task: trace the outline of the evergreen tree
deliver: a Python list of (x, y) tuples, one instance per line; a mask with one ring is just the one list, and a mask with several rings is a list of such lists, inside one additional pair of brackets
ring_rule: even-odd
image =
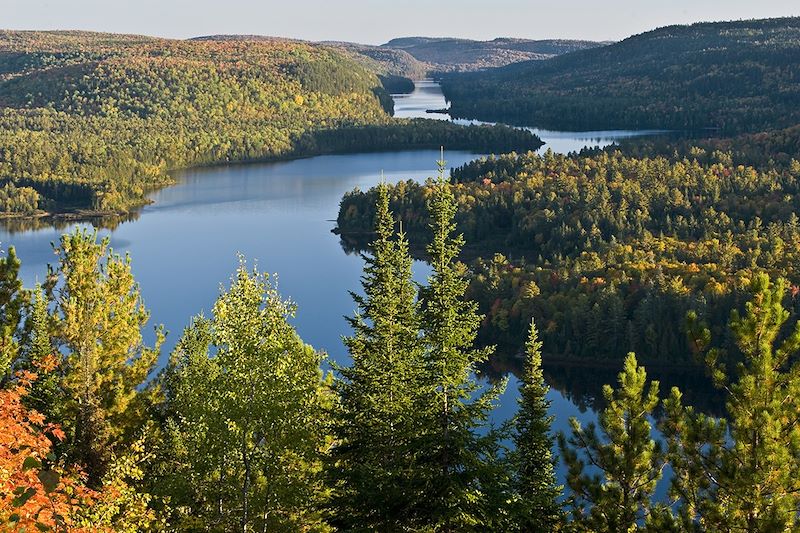
[(229, 287), (214, 304), (212, 320), (198, 317), (184, 334), (171, 359), (164, 381), (168, 419), (165, 438), (172, 451), (165, 456), (166, 463), (155, 467), (159, 481), (153, 489), (170, 498), (177, 509), (173, 520), (181, 529), (207, 529), (223, 531), (327, 531), (320, 511), (326, 494), (321, 479), (322, 453), (327, 441), (323, 411), (325, 400), (320, 368), (322, 354), (304, 344), (288, 321), (295, 307), (281, 297), (266, 275), (248, 271), (242, 262)]
[(0, 258), (0, 384), (4, 383), (10, 376), (10, 371), (19, 353), (19, 345), (18, 336), (24, 307), (28, 299), (27, 293), (22, 287), (22, 282), (19, 278), (19, 271), (21, 264), (14, 247), (9, 247), (5, 257)]
[(562, 489), (556, 482), (552, 449), (554, 442), (550, 433), (553, 417), (547, 414), (551, 403), (546, 398), (549, 388), (543, 379), (541, 350), (542, 344), (539, 340), (535, 323), (531, 321), (522, 383), (520, 387), (520, 396), (518, 400), (520, 408), (515, 421), (516, 430), (514, 435), (516, 480), (520, 506), (518, 522), (520, 531), (552, 531), (557, 529), (563, 518), (561, 509), (558, 502)]
[[(727, 419), (716, 419), (682, 406), (680, 392), (675, 388), (666, 404), (668, 417), (663, 429), (670, 443), (670, 454), (674, 475), (671, 490), (683, 503), (679, 516), (685, 527), (713, 531), (743, 531), (750, 532), (793, 531), (799, 528), (797, 510), (800, 506), (800, 377), (800, 363), (796, 358), (800, 349), (800, 321), (787, 331), (785, 327), (790, 315), (782, 304), (787, 284), (782, 278), (771, 282), (767, 274), (758, 274), (751, 281), (752, 299), (747, 303), (743, 317), (735, 310), (731, 313), (730, 329), (744, 360), (736, 366), (736, 381), (729, 380), (723, 352), (715, 349), (709, 352), (707, 358), (715, 383), (727, 393)], [(697, 346), (706, 347), (711, 337), (708, 330), (694, 328)], [(690, 323), (696, 323), (696, 317), (690, 314)]]
[(64, 391), (61, 385), (61, 371), (60, 362), (56, 356), (56, 352), (53, 341), (53, 320), (49, 311), (50, 300), (38, 283), (33, 292), (33, 300), (26, 318), (26, 334), (23, 346), (23, 356), (25, 364), (39, 377), (31, 384), (30, 390), (25, 399), (28, 406), (43, 414), (47, 420), (61, 420), (64, 415), (63, 411), (65, 400)]
[(351, 293), (358, 308), (356, 316), (348, 319), (354, 333), (344, 340), (352, 359), (352, 366), (338, 369), (339, 377), (334, 384), (339, 400), (335, 413), (334, 432), (337, 440), (331, 454), (331, 474), (337, 488), (333, 506), (339, 525), (350, 530), (380, 530), (413, 529), (422, 521), (419, 481), (415, 473), (415, 464), (422, 450), (417, 446), (418, 416), (416, 409), (421, 388), (421, 349), (415, 287), (411, 275), (412, 262), (404, 234), (395, 235), (387, 188), (383, 183), (379, 186), (375, 220), (376, 240), (371, 244), (372, 254), (366, 257), (362, 281), (363, 295)]
[(466, 287), (465, 266), (456, 260), (464, 242), (463, 236), (454, 234), (456, 205), (451, 187), (445, 177), (445, 160), (439, 160), (439, 176), (434, 185), (429, 203), (432, 239), (427, 249), (433, 271), (426, 286), (420, 289), (427, 384), (420, 411), (425, 413), (427, 420), (424, 427), (426, 442), (425, 468), (427, 477), (430, 528), (442, 531), (457, 531), (492, 528), (492, 520), (498, 520), (500, 511), (492, 504), (491, 494), (497, 495), (498, 474), (503, 470), (498, 464), (497, 434), (493, 432), (484, 435), (489, 415), (506, 384), (490, 385), (484, 392), (475, 378), (476, 364), (485, 360), (493, 350), (473, 348), (481, 317), (477, 312), (477, 304), (465, 298)]
[[(602, 391), (609, 405), (598, 414), (599, 434), (593, 422), (584, 429), (574, 417), (570, 421), (572, 429), (569, 439), (562, 433), (557, 437), (562, 456), (569, 469), (567, 482), (572, 492), (573, 522), (577, 530), (582, 531), (615, 533), (636, 530), (641, 522), (648, 517), (652, 508), (651, 499), (666, 462), (664, 453), (659, 443), (652, 439), (649, 418), (658, 404), (658, 382), (654, 380), (646, 391), (647, 376), (644, 368), (638, 366), (635, 355), (629, 354), (619, 375), (619, 386), (616, 390), (607, 384)], [(595, 475), (590, 469), (599, 470)]]
[(131, 271), (130, 259), (121, 257), (110, 251), (108, 238), (97, 243), (96, 234), (76, 229), (73, 233), (62, 236), (59, 250), (59, 274), (62, 278), (56, 307), (57, 337), (65, 349), (63, 387), (68, 400), (64, 406), (65, 428), (68, 432), (72, 459), (85, 468), (91, 487), (99, 486), (114, 449), (132, 436), (143, 421), (145, 404), (138, 388), (148, 377), (157, 359), (163, 335), (158, 327), (155, 349), (144, 346), (141, 329), (150, 319)]

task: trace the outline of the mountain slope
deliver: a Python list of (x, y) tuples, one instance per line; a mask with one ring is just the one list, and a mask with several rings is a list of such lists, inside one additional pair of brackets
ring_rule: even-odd
[(81, 32), (0, 32), (0, 216), (40, 214), (44, 211), (100, 214), (125, 213), (145, 203), (148, 190), (170, 183), (172, 169), (237, 161), (252, 161), (338, 152), (440, 147), (494, 151), (537, 149), (542, 143), (535, 135), (506, 127), (464, 127), (449, 122), (396, 120), (387, 113), (393, 103), (375, 72), (339, 48), (283, 39), (227, 38), (186, 41)]
[(591, 41), (565, 40), (535, 40), (504, 38), (499, 38), (489, 41), (481, 41), (453, 38), (407, 37), (394, 39), (383, 45), (382, 48), (403, 50), (418, 60), (427, 63), (432, 71), (444, 72), (471, 71), (502, 66), (523, 61), (545, 59), (573, 51), (596, 47), (605, 44)]
[[(322, 129), (384, 123), (389, 119), (378, 96), (382, 90), (375, 74), (331, 48), (287, 41), (243, 42), (178, 41), (143, 37), (75, 32), (0, 32), (0, 184), (15, 188), (8, 195), (26, 199), (24, 205), (16, 205), (16, 199), (0, 205), (0, 211), (30, 211), (31, 204), (58, 209), (82, 208), (103, 211), (120, 211), (143, 202), (147, 189), (170, 181), (168, 169), (224, 161), (259, 159), (289, 155), (296, 149), (297, 141), (309, 132)], [(33, 203), (31, 187), (40, 198)]]
[(800, 124), (800, 18), (783, 18), (666, 27), (632, 37), (608, 46), (579, 51), (543, 61), (519, 63), (478, 75), (467, 74), (447, 76), (443, 85), (446, 97), (452, 102), (452, 113), (458, 116), (527, 124), (556, 129), (664, 128), (681, 129), (717, 128), (726, 132), (750, 131)]
[(219, 42), (242, 41), (262, 41), (273, 42), (277, 41), (324, 45), (341, 50), (367, 68), (380, 75), (389, 76), (395, 76), (416, 79), (424, 77), (429, 67), (424, 63), (420, 62), (407, 52), (402, 50), (341, 41), (322, 41), (318, 43), (313, 43), (306, 41), (257, 35), (211, 35), (192, 38), (191, 41), (215, 41)]

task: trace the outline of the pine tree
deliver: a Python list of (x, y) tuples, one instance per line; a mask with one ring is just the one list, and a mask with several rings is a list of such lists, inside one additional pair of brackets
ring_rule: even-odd
[(514, 464), (516, 472), (516, 483), (520, 506), (518, 524), (520, 531), (555, 531), (563, 519), (561, 508), (558, 502), (562, 489), (556, 482), (552, 449), (554, 440), (550, 434), (553, 417), (547, 414), (551, 403), (546, 398), (549, 388), (543, 379), (541, 350), (542, 344), (539, 340), (535, 323), (531, 321), (522, 383), (520, 387), (519, 410), (515, 422), (514, 445)]
[[(735, 381), (730, 381), (723, 352), (715, 349), (708, 352), (707, 361), (716, 385), (727, 393), (727, 419), (716, 419), (682, 406), (680, 392), (675, 388), (666, 404), (668, 416), (663, 430), (670, 443), (670, 455), (674, 474), (671, 492), (684, 503), (679, 516), (686, 527), (697, 526), (703, 530), (760, 532), (773, 531), (795, 531), (799, 525), (797, 511), (800, 506), (800, 367), (797, 356), (800, 351), (800, 321), (786, 332), (789, 313), (782, 304), (787, 284), (782, 278), (772, 282), (766, 274), (758, 274), (751, 281), (752, 299), (748, 302), (743, 316), (733, 310), (729, 327), (745, 360), (737, 365)], [(703, 349), (708, 345), (710, 334), (707, 329), (694, 328), (694, 342)], [(690, 324), (696, 323), (696, 316), (690, 315)]]
[(389, 209), (388, 187), (382, 183), (378, 188), (375, 229), (377, 237), (371, 246), (372, 254), (366, 257), (362, 283), (363, 295), (351, 293), (358, 309), (356, 316), (348, 320), (355, 334), (344, 340), (352, 359), (352, 366), (338, 369), (339, 378), (333, 384), (340, 400), (335, 413), (334, 431), (337, 441), (331, 453), (332, 464), (330, 472), (337, 487), (333, 505), (339, 526), (355, 530), (391, 530), (399, 528), (415, 528), (421, 519), (419, 482), (415, 473), (417, 454), (423, 451), (417, 446), (418, 416), (416, 408), (421, 390), (421, 349), (415, 287), (411, 275), (412, 262), (404, 233), (395, 236), (393, 216)]
[[(638, 366), (634, 354), (629, 354), (619, 375), (619, 386), (616, 390), (607, 384), (602, 391), (609, 405), (598, 414), (599, 435), (595, 424), (590, 424), (584, 429), (576, 419), (570, 419), (572, 430), (569, 438), (560, 432), (558, 440), (562, 456), (569, 469), (566, 482), (572, 491), (573, 523), (578, 531), (618, 533), (635, 530), (650, 513), (652, 496), (667, 461), (659, 443), (652, 439), (649, 419), (658, 403), (658, 382), (653, 381), (646, 391), (647, 376), (644, 368)], [(599, 475), (587, 470), (587, 466), (599, 471)]]
[(144, 383), (156, 362), (163, 335), (158, 327), (155, 349), (144, 345), (141, 330), (150, 319), (131, 271), (130, 259), (113, 254), (107, 238), (98, 243), (96, 234), (76, 229), (73, 233), (62, 236), (59, 250), (59, 274), (62, 278), (56, 311), (56, 336), (65, 348), (63, 388), (69, 401), (65, 405), (65, 428), (68, 432), (72, 459), (83, 466), (89, 477), (90, 486), (99, 487), (113, 451), (135, 432), (142, 421), (144, 406), (138, 387)]
[(427, 384), (420, 411), (425, 413), (427, 420), (424, 427), (427, 455), (424, 466), (428, 480), (431, 528), (442, 531), (462, 531), (469, 528), (482, 529), (490, 528), (499, 511), (490, 502), (489, 494), (501, 492), (492, 486), (502, 469), (497, 466), (497, 435), (494, 431), (484, 435), (489, 415), (506, 383), (488, 386), (484, 392), (475, 379), (476, 364), (487, 359), (492, 349), (475, 349), (473, 345), (481, 319), (475, 303), (464, 298), (467, 286), (464, 265), (456, 261), (464, 242), (462, 235), (454, 235), (456, 206), (451, 186), (445, 178), (445, 160), (439, 160), (439, 177), (432, 187), (429, 208), (433, 238), (427, 249), (433, 271), (426, 286), (420, 289)]

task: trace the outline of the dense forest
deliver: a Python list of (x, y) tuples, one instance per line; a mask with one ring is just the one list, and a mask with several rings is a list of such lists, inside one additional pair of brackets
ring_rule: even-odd
[[(693, 308), (709, 323), (717, 339), (723, 340), (729, 309), (743, 300), (744, 280), (763, 270), (800, 284), (800, 218), (800, 162), (794, 161), (784, 167), (756, 168), (733, 163), (729, 153), (706, 154), (696, 148), (694, 157), (629, 157), (616, 150), (581, 155), (513, 154), (479, 159), (453, 171), (458, 228), (470, 243), (464, 257), (472, 258), (470, 294), (485, 315), (480, 334), (481, 341), (517, 351), (533, 318), (540, 324), (547, 356), (616, 361), (628, 351), (636, 351), (643, 361), (662, 363), (693, 363), (695, 355), (685, 333), (685, 314)], [(390, 187), (391, 205), (418, 250), (426, 241), (429, 221), (425, 204), (435, 184), (406, 181)], [(346, 244), (357, 247), (372, 226), (377, 189), (348, 193), (341, 202), (337, 225)], [(800, 312), (800, 297), (787, 304), (795, 313)]]
[[(0, 176), (5, 214), (33, 214), (42, 210), (61, 211), (125, 212), (145, 202), (146, 191), (172, 182), (171, 170), (189, 166), (312, 155), (332, 150), (353, 151), (366, 140), (390, 136), (395, 147), (438, 147), (443, 140), (465, 147), (503, 151), (539, 147), (536, 137), (500, 127), (474, 129), (391, 120), (391, 99), (375, 73), (332, 48), (282, 40), (240, 41), (177, 41), (132, 36), (70, 32), (5, 32), (0, 33)], [(366, 149), (377, 149), (386, 144), (378, 140)], [(331, 130), (339, 131), (334, 142)]]
[(721, 152), (729, 154), (733, 163), (749, 166), (790, 168), (800, 152), (800, 125), (795, 125), (787, 128), (766, 130), (755, 133), (748, 133), (731, 136), (703, 136), (699, 137), (685, 136), (661, 135), (628, 139), (619, 143), (619, 149), (630, 156), (639, 157), (651, 157), (657, 155), (674, 158), (687, 154), (702, 162), (710, 162), (715, 155)]
[[(150, 313), (134, 275), (135, 257), (118, 255), (93, 229), (71, 228), (53, 245), (54, 261), (33, 288), (23, 285), (17, 250), (6, 244), (0, 252), (0, 531), (113, 532), (571, 532), (787, 532), (800, 530), (800, 47), (800, 18), (669, 26), (612, 44), (571, 41), (399, 38), (379, 47), (246, 36), (211, 36), (186, 41), (81, 32), (0, 32), (0, 211), (11, 233), (45, 224), (44, 212), (60, 213), (56, 227), (67, 228), (68, 218), (115, 213), (109, 224), (134, 219), (149, 190), (169, 184), (179, 168), (321, 154), (438, 147), (497, 153), (448, 171), (443, 150), (436, 177), (348, 192), (341, 200), (336, 229), (346, 250), (364, 254), (360, 287), (350, 293), (355, 311), (341, 323), (347, 359), (335, 363), (296, 332), (293, 317), (306, 311), (278, 291), (276, 278), (250, 266), (243, 255), (209, 312), (199, 312), (182, 332), (167, 332)], [(390, 91), (409, 91), (408, 78), (439, 69), (454, 115), (564, 129), (661, 128), (715, 132), (625, 140), (619, 145), (567, 154), (534, 152), (543, 142), (528, 130), (499, 125), (461, 126), (449, 121), (393, 119)], [(589, 425), (570, 418), (568, 430), (555, 432), (550, 386), (599, 416)], [(498, 408), (511, 370), (518, 377), (517, 411), (505, 421)], [(411, 274), (415, 258), (426, 261), (431, 272), (421, 283)], [(523, 60), (536, 59), (475, 74), (462, 72)], [(168, 354), (163, 341), (177, 333), (178, 341)]]
[(631, 37), (612, 45), (578, 51), (544, 61), (528, 61), (485, 72), (446, 75), (443, 79), (443, 89), (453, 116), (564, 130), (634, 129), (718, 130), (724, 133), (751, 132), (793, 126), (800, 122), (800, 66), (796, 59), (800, 53), (800, 18), (782, 18), (728, 22), (700, 23), (687, 26), (669, 26)]
[[(598, 423), (584, 427), (572, 418), (570, 431), (553, 436), (537, 323), (528, 323), (517, 414), (504, 426), (494, 427), (488, 421), (507, 383), (481, 384), (475, 373), (493, 350), (473, 346), (482, 318), (467, 292), (469, 283), (458, 257), (466, 241), (455, 231), (456, 197), (441, 160), (439, 178), (430, 182), (426, 216), (431, 237), (425, 250), (433, 270), (424, 285), (413, 282), (408, 240), (395, 221), (386, 184), (376, 191), (374, 232), (346, 341), (351, 363), (323, 374), (324, 354), (305, 344), (288, 321), (298, 310), (278, 293), (271, 277), (247, 266), (243, 259), (208, 315), (198, 315), (184, 331), (165, 368), (155, 373), (164, 331), (157, 326), (155, 344), (146, 346), (142, 336), (150, 317), (132, 273), (131, 258), (117, 255), (95, 233), (79, 229), (62, 236), (47, 283), (26, 290), (19, 279), (20, 261), (11, 247), (0, 261), (0, 525), (4, 530), (141, 532), (150, 531), (553, 531), (600, 532), (791, 531), (798, 526), (800, 467), (799, 376), (800, 324), (786, 307), (788, 282), (762, 273), (742, 273), (743, 303), (732, 306), (726, 334), (739, 351), (741, 364), (731, 371), (730, 354), (713, 346), (713, 334), (694, 312), (688, 312), (688, 335), (726, 401), (726, 415), (713, 418), (687, 405), (678, 387), (663, 395), (631, 352), (625, 360), (615, 386), (606, 385)], [(668, 499), (656, 499), (656, 486), (670, 470)], [(555, 482), (556, 460), (568, 466), (565, 488)], [(654, 426), (664, 434), (666, 446), (652, 439)]]

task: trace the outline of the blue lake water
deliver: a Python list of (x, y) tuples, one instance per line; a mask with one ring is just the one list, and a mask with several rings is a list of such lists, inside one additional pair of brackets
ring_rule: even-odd
[[(526, 129), (540, 137), (545, 144), (539, 149), (539, 153), (543, 153), (549, 149), (557, 153), (577, 152), (586, 147), (604, 147), (621, 140), (629, 138), (666, 133), (660, 130), (611, 130), (578, 132), (570, 131), (556, 131), (530, 127)], [(415, 88), (412, 93), (392, 95), (395, 103), (394, 117), (403, 118), (425, 118), (439, 120), (452, 120), (448, 113), (428, 113), (427, 110), (443, 110), (449, 107), (438, 83), (429, 79), (415, 81)], [(472, 124), (487, 124), (487, 122), (474, 120), (456, 119), (455, 123), (467, 125)]]
[[(160, 360), (163, 364), (191, 317), (201, 312), (209, 313), (222, 285), (226, 284), (237, 266), (238, 252), (261, 270), (276, 274), (281, 293), (297, 303), (297, 315), (293, 321), (304, 341), (327, 352), (333, 361), (346, 363), (347, 357), (340, 336), (349, 333), (343, 316), (351, 314), (355, 308), (347, 290), (358, 290), (363, 262), (359, 255), (344, 253), (338, 237), (331, 232), (342, 195), (355, 187), (368, 188), (378, 183), (382, 171), (389, 182), (405, 179), (423, 180), (435, 174), (437, 151), (399, 152), (334, 155), (280, 162), (212, 167), (181, 172), (178, 184), (151, 194), (152, 204), (144, 207), (137, 219), (98, 233), (109, 236), (114, 250), (120, 253), (131, 253), (132, 267), (154, 324), (164, 324), (169, 334)], [(2, 248), (14, 245), (22, 261), (22, 276), (27, 287), (44, 278), (47, 264), (55, 262), (52, 245), (68, 229), (46, 228), (16, 232), (0, 229)], [(413, 94), (396, 97), (396, 116), (448, 119), (446, 115), (427, 114), (424, 110), (444, 107), (444, 100), (436, 84), (422, 80)], [(559, 152), (575, 151), (586, 145), (604, 145), (638, 132), (603, 132), (569, 133), (537, 130), (547, 147)], [(567, 430), (569, 416), (575, 416), (585, 422), (595, 419), (594, 412), (568, 392), (550, 391), (555, 430)], [(510, 417), (516, 410), (517, 383), (513, 376), (494, 418), (498, 421)], [(447, 152), (445, 156), (449, 167), (461, 166), (478, 155), (465, 152)], [(422, 281), (429, 271), (423, 262), (415, 263), (415, 277)]]

